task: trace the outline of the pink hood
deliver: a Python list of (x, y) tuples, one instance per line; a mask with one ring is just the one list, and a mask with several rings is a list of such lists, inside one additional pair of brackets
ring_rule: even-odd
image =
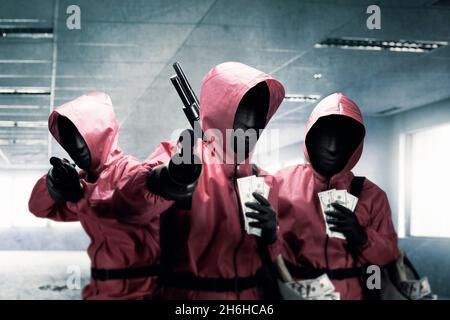
[[(267, 124), (280, 105), (284, 97), (285, 93), (282, 84), (268, 75), (258, 70), (244, 64), (236, 62), (225, 62), (214, 67), (206, 74), (203, 80), (200, 98), (200, 113), (201, 123), (203, 131), (214, 129), (219, 130), (225, 141), (229, 141), (229, 132), (227, 133), (227, 129), (233, 129), (234, 120), (237, 109), (242, 98), (251, 88), (264, 81), (268, 86), (270, 94), (270, 100), (266, 123)], [(223, 151), (227, 149), (224, 143), (219, 143)]]
[[(321, 117), (332, 115), (342, 115), (353, 119), (364, 126), (363, 118), (359, 108), (353, 101), (341, 93), (333, 93), (320, 101), (313, 110), (307, 122), (304, 140), (306, 143), (306, 137), (313, 126)], [(341, 172), (346, 172), (351, 170), (356, 165), (360, 158), (363, 150), (363, 145), (365, 133), (365, 129), (361, 141), (358, 147), (357, 147), (344, 168)], [(305, 142), (303, 148), (303, 149), (306, 160), (310, 162), (308, 151)], [(339, 173), (335, 175), (341, 174)]]
[(93, 92), (86, 94), (59, 107), (52, 112), (48, 121), (48, 126), (51, 133), (56, 140), (61, 144), (59, 136), (58, 125), (57, 119), (60, 115), (68, 118), (75, 126), (85, 141), (89, 149), (91, 157), (91, 171), (98, 174), (114, 160), (119, 158), (122, 154), (117, 144), (119, 129), (119, 124), (115, 117), (110, 97), (106, 94), (101, 92)]

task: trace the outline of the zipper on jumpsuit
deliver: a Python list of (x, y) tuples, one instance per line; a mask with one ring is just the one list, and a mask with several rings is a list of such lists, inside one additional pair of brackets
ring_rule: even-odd
[(241, 238), (239, 243), (237, 247), (235, 248), (233, 258), (233, 264), (235, 275), (235, 293), (238, 300), (240, 300), (240, 292), (239, 292), (237, 287), (238, 275), (237, 260), (237, 256), (238, 252), (244, 241), (243, 219), (243, 215), (239, 199), (239, 194), (237, 188), (237, 171), (239, 166), (240, 165), (236, 164), (233, 175), (233, 185), (236, 198), (236, 201), (238, 209), (239, 218), (241, 229), (240, 227), (241, 234)]
[[(328, 253), (328, 248), (329, 238), (328, 234), (326, 234), (326, 238), (324, 248), (325, 266), (325, 267), (328, 271), (329, 268)], [(323, 191), (325, 191), (330, 189), (331, 178), (329, 178), (327, 182), (327, 189)], [(326, 220), (325, 223), (326, 225)]]

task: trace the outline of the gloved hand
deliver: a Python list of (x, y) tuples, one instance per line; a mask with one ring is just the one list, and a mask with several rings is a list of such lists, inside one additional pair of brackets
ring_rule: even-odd
[[(160, 166), (153, 168), (147, 177), (147, 188), (153, 193), (159, 195), (168, 200), (177, 201), (186, 201), (190, 199), (197, 185), (197, 179), (189, 183), (183, 182), (179, 182), (170, 175), (169, 169), (170, 165), (168, 166), (164, 165), (160, 165)], [(201, 173), (201, 166), (200, 171)]]
[(83, 187), (80, 182), (80, 178), (75, 166), (66, 159), (62, 160), (56, 157), (52, 157), (50, 160), (51, 165), (53, 166), (49, 171), (46, 178), (46, 185), (50, 195), (56, 202), (60, 203), (68, 201), (71, 202), (77, 202), (83, 197)]
[(190, 200), (195, 189), (202, 170), (202, 165), (199, 157), (194, 154), (193, 149), (195, 144), (194, 133), (190, 128), (182, 132), (178, 141), (179, 152), (173, 156), (168, 165), (162, 165), (155, 168), (150, 172), (147, 178), (147, 187), (152, 193), (160, 195), (169, 200), (180, 202), (184, 202)]
[(257, 192), (253, 192), (252, 196), (259, 202), (246, 202), (245, 204), (248, 208), (258, 211), (256, 212), (246, 212), (245, 215), (250, 218), (256, 219), (258, 221), (250, 222), (248, 225), (252, 227), (261, 228), (261, 241), (268, 245), (274, 243), (277, 239), (277, 216), (275, 211), (270, 204), (267, 199)]
[(363, 246), (367, 243), (368, 239), (367, 233), (361, 225), (360, 225), (354, 212), (338, 203), (333, 203), (331, 204), (335, 210), (328, 210), (324, 212), (327, 216), (327, 222), (330, 226), (330, 230), (333, 231), (340, 232), (344, 234), (349, 244), (356, 247)]

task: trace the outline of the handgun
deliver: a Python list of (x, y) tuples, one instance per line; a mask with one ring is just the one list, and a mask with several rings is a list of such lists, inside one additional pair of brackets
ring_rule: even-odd
[[(201, 136), (204, 141), (205, 137), (201, 129), (200, 122), (200, 114), (199, 116), (200, 108), (199, 101), (196, 95), (188, 81), (185, 74), (182, 69), (179, 63), (175, 62), (173, 65), (176, 75), (169, 77), (183, 104), (182, 108), (191, 126), (194, 131), (196, 137)], [(200, 129), (200, 132), (197, 131)]]

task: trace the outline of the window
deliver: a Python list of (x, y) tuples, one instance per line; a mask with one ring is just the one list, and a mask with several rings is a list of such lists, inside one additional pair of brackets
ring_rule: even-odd
[(47, 170), (22, 170), (13, 169), (9, 170), (0, 170), (0, 201), (1, 205), (0, 218), (0, 228), (11, 227), (33, 227), (56, 226), (71, 226), (80, 225), (77, 223), (61, 223), (53, 222), (47, 219), (38, 218), (31, 214), (28, 209), (28, 201), (32, 190), (36, 182)]
[(405, 196), (400, 201), (404, 202), (405, 220), (405, 232), (408, 236), (431, 237), (450, 237), (450, 207), (447, 202), (450, 197), (450, 124), (411, 133), (405, 136), (404, 146), (405, 154), (403, 159), (405, 166), (405, 173), (403, 177)]

